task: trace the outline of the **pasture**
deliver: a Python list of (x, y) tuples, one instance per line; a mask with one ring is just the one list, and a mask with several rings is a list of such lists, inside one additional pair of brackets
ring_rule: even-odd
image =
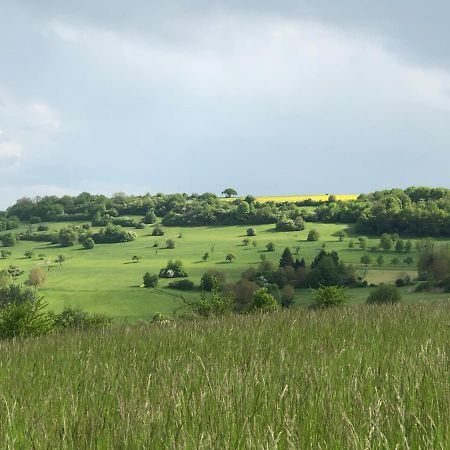
[[(348, 249), (348, 239), (341, 242), (333, 235), (344, 228), (351, 238), (357, 237), (348, 226), (340, 224), (307, 223), (304, 231), (282, 233), (274, 231), (274, 225), (255, 226), (257, 236), (249, 238), (251, 243), (244, 245), (242, 241), (246, 238), (246, 226), (208, 227), (166, 227), (164, 237), (151, 237), (152, 225), (142, 230), (135, 230), (138, 239), (130, 243), (96, 245), (93, 250), (83, 250), (80, 245), (66, 248), (35, 242), (21, 241), (11, 249), (13, 256), (0, 261), (0, 270), (14, 264), (25, 271), (18, 281), (25, 281), (28, 273), (33, 267), (42, 267), (47, 275), (47, 282), (40, 290), (51, 310), (60, 311), (66, 306), (77, 306), (89, 312), (106, 314), (117, 319), (133, 320), (150, 318), (156, 312), (170, 314), (182, 304), (179, 291), (167, 288), (168, 280), (161, 280), (157, 289), (141, 289), (142, 277), (145, 272), (157, 273), (171, 259), (181, 259), (192, 281), (197, 284), (205, 271), (212, 269), (226, 272), (228, 281), (236, 281), (244, 270), (251, 266), (256, 267), (260, 262), (261, 255), (277, 264), (284, 247), (290, 247), (294, 255), (298, 246), (300, 256), (310, 263), (323, 246), (328, 250), (337, 250), (343, 262), (355, 264), (360, 274), (366, 277), (369, 283), (392, 282), (404, 274), (415, 275), (415, 267), (404, 264), (405, 253), (399, 255), (400, 263), (397, 267), (390, 264), (391, 259), (399, 256), (395, 251), (385, 252), (379, 251), (373, 255), (356, 248)], [(297, 289), (295, 303), (299, 305), (307, 305), (311, 302), (312, 292)], [(363, 254), (371, 255), (373, 261), (381, 254), (385, 258), (384, 264), (380, 266), (375, 263), (367, 267), (360, 264), (360, 259)], [(354, 289), (351, 293), (352, 303), (364, 303), (370, 289)], [(405, 288), (405, 301), (415, 301), (424, 298), (423, 294), (410, 293), (411, 288)], [(310, 242), (306, 240), (310, 228), (316, 228), (320, 234), (319, 242)], [(233, 263), (226, 263), (225, 256), (231, 251), (237, 258)], [(166, 239), (174, 239), (175, 249), (165, 249)], [(67, 259), (61, 266), (53, 261), (62, 253)], [(275, 252), (266, 252), (265, 245), (269, 242), (275, 243)], [(427, 294), (427, 298), (448, 298), (446, 294)], [(378, 245), (378, 237), (370, 237), (369, 247)], [(59, 229), (68, 223), (51, 223), (51, 229)], [(24, 257), (26, 250), (33, 250), (34, 256), (30, 259)], [(202, 255), (208, 251), (211, 257), (207, 262), (202, 262)], [(132, 256), (141, 256), (141, 261), (137, 263), (132, 261)], [(198, 295), (197, 291), (182, 294), (187, 296)], [(158, 248), (153, 247), (155, 240), (159, 244)], [(417, 252), (412, 251), (410, 255), (414, 258)], [(22, 225), (23, 232), (29, 225)], [(38, 257), (44, 253), (43, 261)], [(256, 240), (256, 248), (251, 244)]]

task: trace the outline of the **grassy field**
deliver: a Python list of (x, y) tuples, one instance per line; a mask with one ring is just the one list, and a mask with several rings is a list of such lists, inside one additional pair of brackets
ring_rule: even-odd
[(450, 302), (441, 303), (374, 307), (365, 305), (318, 312), (300, 309), (267, 315), (236, 316), (218, 320), (156, 324), (119, 325), (109, 330), (74, 333), (24, 340), (0, 342), (0, 415), (3, 419), (0, 434), (0, 448), (117, 449), (293, 449), (308, 448), (351, 449), (445, 449), (450, 441), (449, 329), (450, 325)]
[[(12, 264), (19, 266), (26, 273), (19, 280), (25, 280), (30, 269), (41, 266), (46, 272), (48, 279), (41, 291), (51, 310), (59, 311), (65, 306), (78, 306), (90, 312), (104, 313), (116, 318), (132, 320), (149, 318), (157, 311), (170, 314), (181, 305), (180, 292), (167, 288), (168, 281), (163, 280), (157, 290), (140, 288), (145, 271), (158, 273), (169, 259), (181, 259), (193, 281), (198, 283), (202, 274), (210, 268), (227, 272), (228, 281), (237, 280), (245, 269), (259, 264), (261, 254), (265, 254), (268, 260), (278, 263), (282, 250), (288, 246), (294, 251), (296, 245), (300, 246), (299, 256), (305, 258), (309, 264), (325, 243), (327, 250), (336, 249), (344, 261), (358, 266), (361, 274), (365, 274), (368, 281), (373, 283), (390, 282), (407, 273), (414, 275), (414, 266), (408, 267), (403, 261), (407, 254), (400, 255), (401, 264), (395, 267), (390, 264), (391, 259), (399, 255), (393, 251), (370, 254), (374, 261), (379, 254), (384, 254), (385, 264), (381, 266), (371, 266), (368, 270), (359, 264), (360, 258), (365, 253), (358, 248), (348, 249), (348, 241), (340, 242), (333, 235), (337, 230), (345, 229), (352, 236), (352, 230), (341, 224), (316, 224), (306, 223), (306, 229), (300, 232), (276, 233), (272, 225), (256, 226), (256, 248), (251, 245), (243, 246), (242, 241), (246, 236), (246, 226), (178, 228), (166, 228), (165, 236), (157, 238), (151, 236), (152, 227), (136, 231), (138, 238), (131, 243), (98, 245), (92, 250), (84, 250), (78, 245), (67, 249), (41, 243), (22, 241), (12, 249), (13, 256), (0, 262), (0, 270)], [(295, 302), (301, 306), (311, 303), (311, 292), (298, 290)], [(352, 291), (352, 302), (357, 303), (364, 302), (369, 292), (367, 288)], [(310, 228), (318, 229), (321, 237), (319, 242), (307, 242), (306, 237)], [(48, 261), (53, 262), (59, 254), (65, 255), (66, 260), (61, 266), (55, 265), (48, 271)], [(405, 290), (405, 301), (423, 299), (423, 294), (413, 294)], [(167, 238), (176, 240), (176, 247), (172, 250), (164, 248)], [(270, 240), (276, 244), (276, 252), (265, 252), (265, 246)], [(236, 261), (230, 264), (225, 262), (225, 255), (230, 252), (236, 255)], [(33, 250), (35, 255), (31, 260), (23, 257), (25, 250)], [(211, 252), (211, 259), (204, 263), (201, 258), (206, 251)], [(141, 263), (133, 263), (131, 259), (135, 254), (142, 257)], [(378, 238), (372, 237), (368, 246), (378, 245)], [(446, 298), (444, 294), (427, 294), (427, 297)], [(50, 226), (56, 230), (67, 224), (57, 223)], [(157, 249), (152, 247), (156, 240), (161, 246)], [(42, 262), (37, 256), (41, 253), (46, 255)], [(215, 247), (214, 252), (209, 248), (212, 243)], [(198, 295), (198, 293), (190, 293), (186, 295)], [(418, 256), (412, 251), (412, 257)], [(180, 240), (179, 233), (183, 235)]]

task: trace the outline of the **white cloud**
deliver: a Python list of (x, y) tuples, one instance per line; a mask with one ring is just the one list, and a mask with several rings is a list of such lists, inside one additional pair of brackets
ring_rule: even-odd
[(16, 163), (21, 158), (22, 154), (22, 150), (21, 146), (15, 143), (11, 142), (0, 142), (0, 169), (8, 167)]

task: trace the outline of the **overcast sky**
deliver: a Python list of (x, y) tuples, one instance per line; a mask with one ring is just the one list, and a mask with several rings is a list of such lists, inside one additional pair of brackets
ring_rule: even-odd
[(265, 194), (361, 193), (380, 188), (428, 185), (449, 187), (450, 147), (450, 5), (449, 1), (381, 0), (164, 1), (130, 0), (0, 0), (0, 210), (22, 196), (87, 192), (99, 193), (218, 192), (231, 185), (243, 194)]

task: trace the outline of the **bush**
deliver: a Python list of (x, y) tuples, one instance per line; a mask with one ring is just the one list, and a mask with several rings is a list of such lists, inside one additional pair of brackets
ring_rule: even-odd
[(154, 227), (152, 232), (152, 236), (164, 236), (164, 230), (158, 225)]
[(77, 308), (66, 307), (61, 313), (57, 314), (51, 313), (50, 316), (53, 326), (56, 330), (69, 329), (96, 329), (108, 326), (112, 323), (111, 319), (103, 315), (95, 314), (91, 315)]
[(89, 237), (85, 239), (84, 239), (82, 243), (83, 248), (87, 250), (89, 249), (93, 249), (95, 245), (95, 244), (94, 240), (90, 237)]
[(254, 293), (252, 305), (252, 309), (267, 312), (271, 312), (277, 310), (279, 305), (275, 297), (269, 293), (266, 288), (260, 288)]
[(393, 303), (398, 303), (401, 299), (401, 293), (399, 289), (395, 286), (389, 285), (381, 285), (370, 294), (366, 302), (370, 304)]
[(214, 290), (221, 290), (225, 282), (226, 278), (226, 274), (216, 271), (210, 270), (203, 275), (200, 282), (200, 287), (202, 291), (210, 292)]
[(195, 316), (207, 317), (218, 316), (223, 316), (232, 312), (234, 303), (233, 295), (229, 294), (224, 295), (215, 290), (210, 294), (203, 292), (198, 298), (190, 299), (183, 298), (184, 306), (187, 311)]
[(0, 240), (3, 246), (6, 247), (13, 247), (16, 243), (16, 237), (15, 235), (11, 233), (7, 233), (0, 237)]
[(186, 279), (182, 279), (174, 282), (169, 283), (168, 287), (173, 289), (186, 290), (193, 290), (195, 286), (193, 282), (190, 280)]
[(157, 219), (155, 214), (153, 210), (151, 210), (147, 212), (142, 220), (143, 223), (146, 224), (153, 224), (155, 223)]
[(290, 307), (292, 305), (294, 301), (295, 293), (294, 288), (290, 285), (286, 285), (281, 291), (281, 305), (286, 308)]
[(44, 311), (46, 307), (41, 298), (37, 295), (36, 291), (26, 287), (14, 285), (10, 285), (0, 291), (0, 338), (4, 339), (9, 338), (31, 336), (43, 334), (51, 330), (52, 326), (49, 316)]
[(248, 228), (246, 234), (247, 232), (247, 236), (254, 237), (252, 236), (256, 236), (256, 232), (255, 228)]
[(168, 239), (166, 242), (166, 248), (169, 249), (174, 249), (175, 247), (175, 241), (172, 239)]
[(37, 231), (40, 232), (45, 232), (49, 230), (49, 227), (46, 225), (41, 224), (37, 226)]
[(311, 307), (314, 309), (322, 309), (344, 305), (348, 300), (348, 293), (347, 289), (339, 286), (322, 286), (317, 289), (314, 301)]
[(143, 281), (145, 289), (146, 288), (153, 288), (157, 286), (159, 279), (159, 278), (156, 274), (152, 274), (148, 272), (146, 272), (143, 277)]
[(96, 244), (111, 243), (120, 243), (132, 241), (135, 239), (135, 235), (133, 232), (125, 230), (117, 225), (108, 224), (105, 228), (100, 229), (99, 232), (93, 234), (92, 238)]
[(182, 262), (179, 260), (173, 260), (169, 261), (166, 267), (161, 269), (159, 275), (160, 278), (180, 278), (187, 277), (188, 275), (186, 271), (184, 270)]
[(168, 322), (170, 319), (170, 317), (159, 312), (157, 312), (153, 315), (152, 320), (152, 322)]
[(318, 241), (320, 237), (320, 236), (319, 232), (315, 229), (311, 229), (308, 234), (307, 240), (310, 241)]
[(24, 273), (25, 272), (18, 267), (13, 265), (10, 265), (8, 269), (6, 269), (9, 275), (14, 278), (18, 277)]
[(281, 232), (285, 232), (300, 231), (304, 229), (305, 225), (304, 221), (302, 217), (298, 217), (295, 221), (291, 219), (283, 219), (277, 222), (276, 225), (276, 230)]
[(266, 246), (266, 250), (269, 252), (274, 252), (275, 250), (275, 245), (271, 242), (269, 242)]

